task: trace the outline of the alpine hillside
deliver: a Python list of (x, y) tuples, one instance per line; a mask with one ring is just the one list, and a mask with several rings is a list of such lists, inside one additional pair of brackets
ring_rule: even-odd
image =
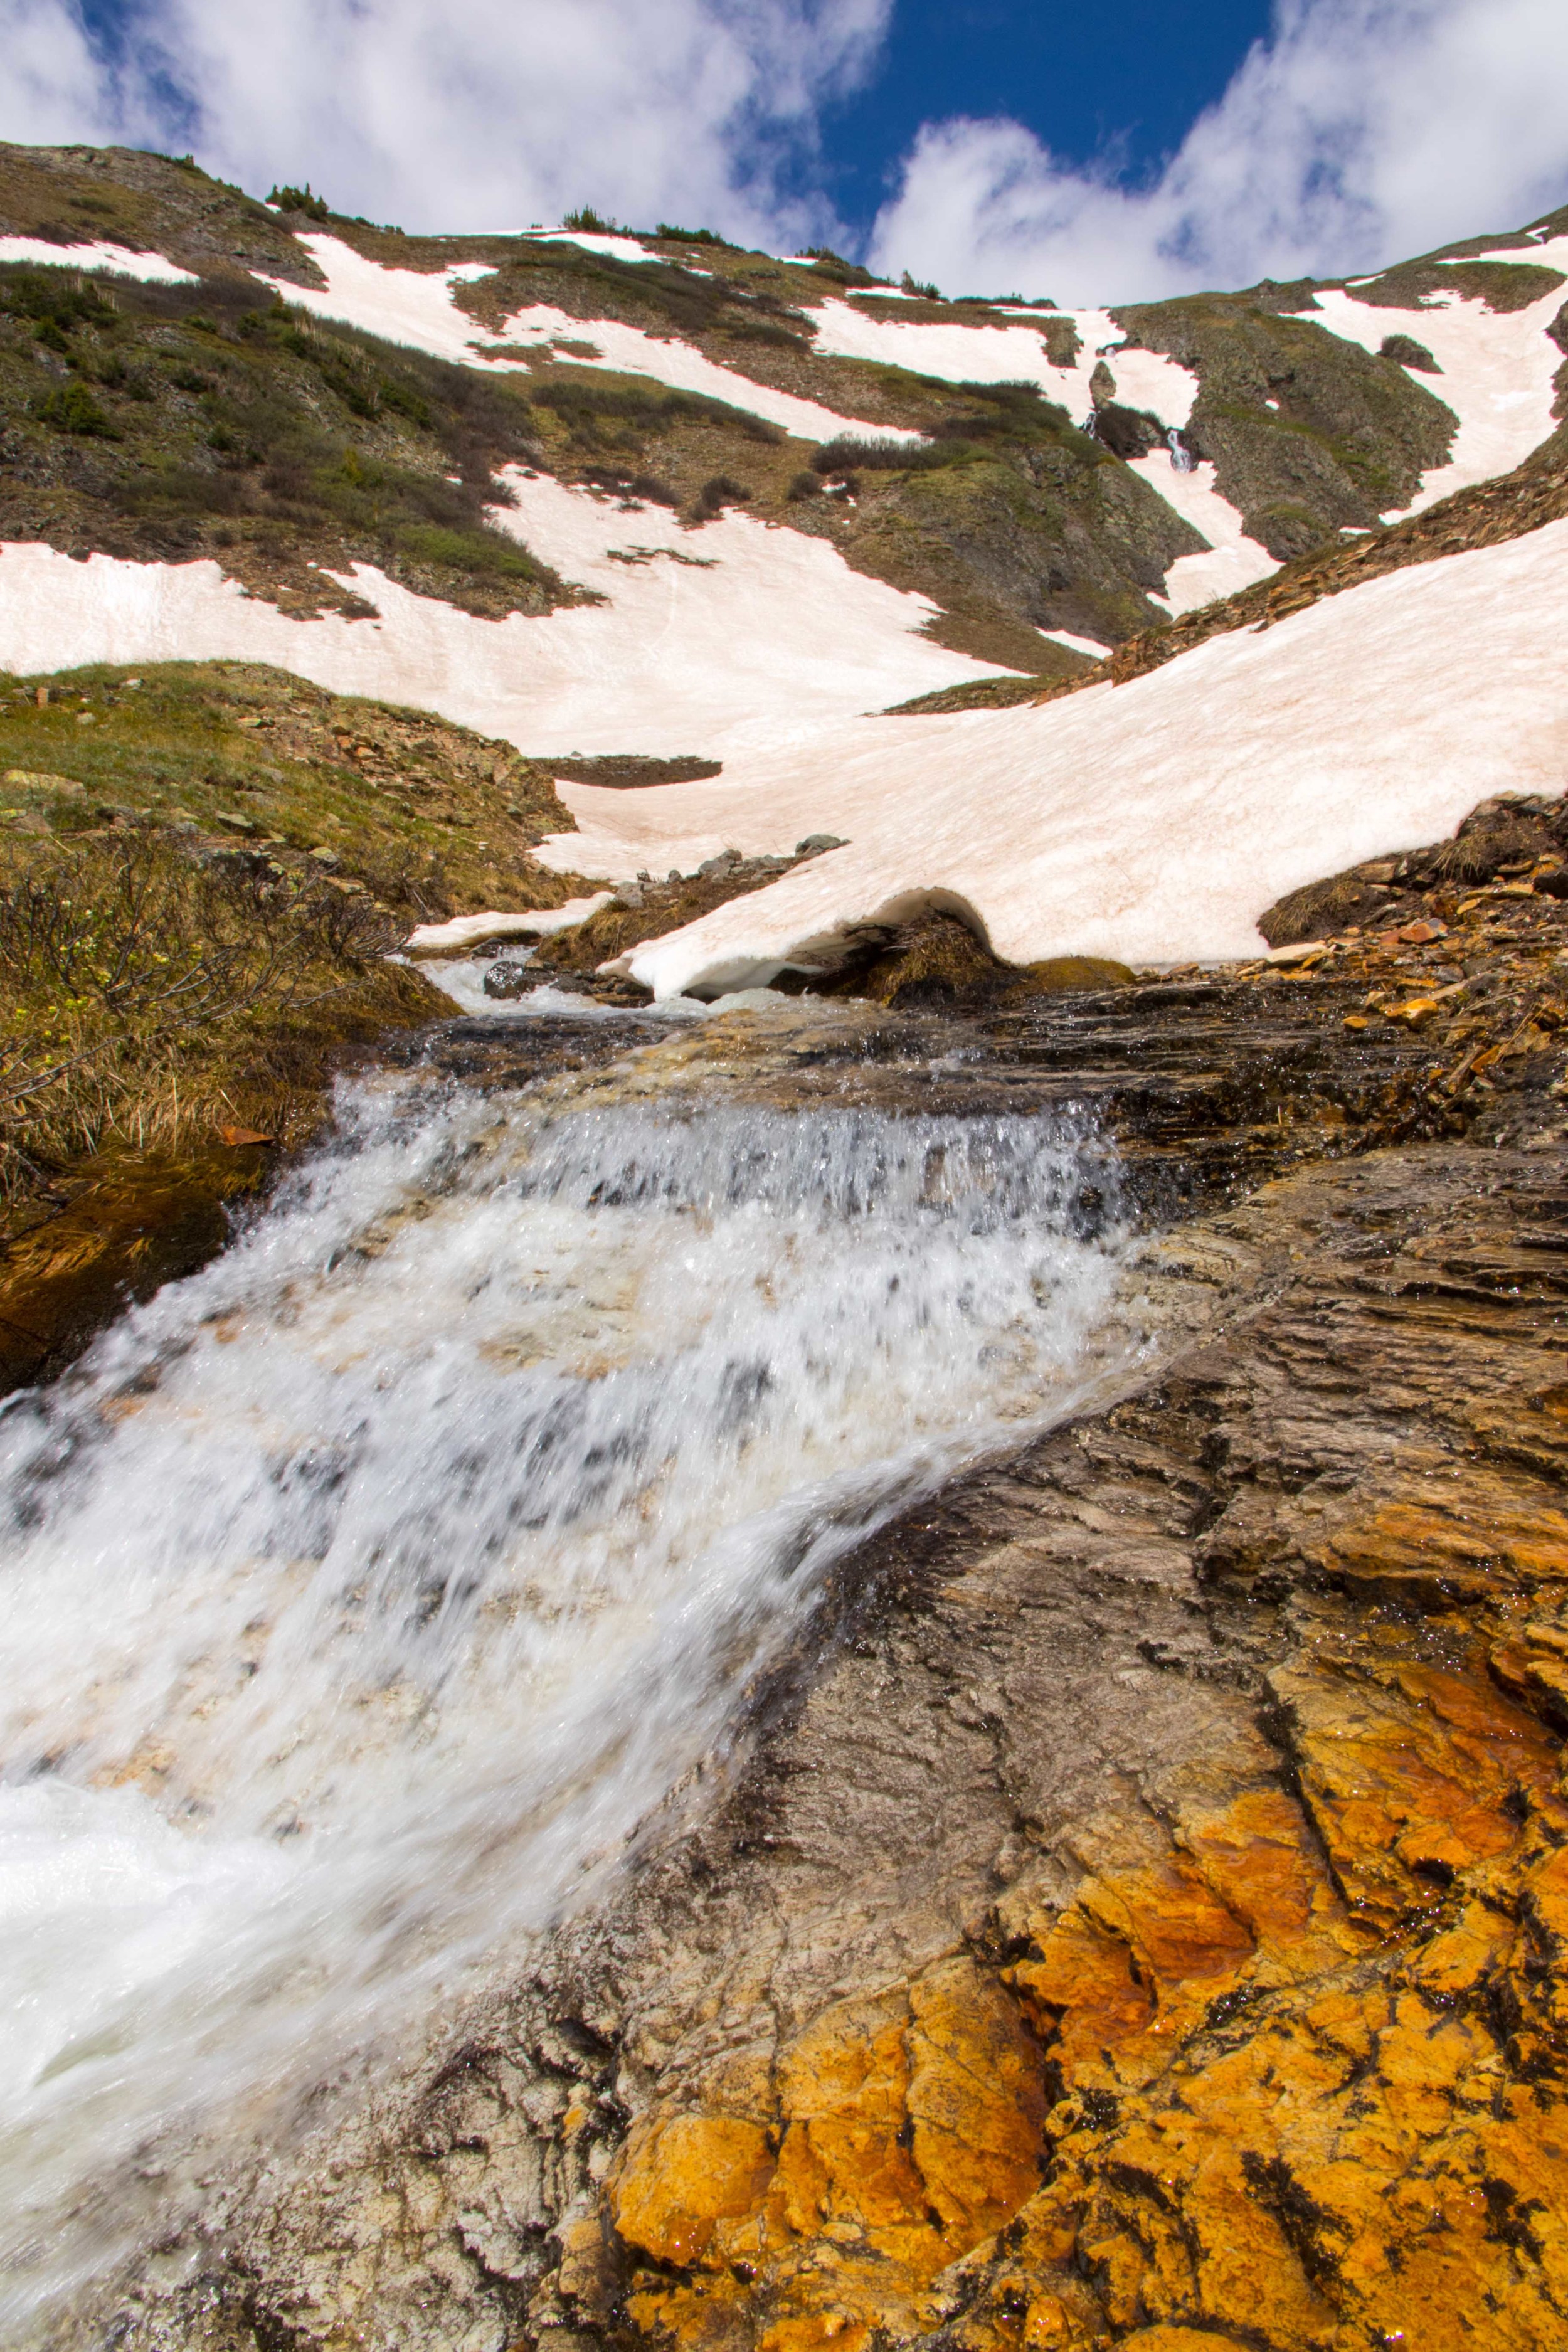
[(0, 2339), (34, 2352), (1520, 2352), (1568, 2343), (1568, 209), (1346, 278), (1092, 308), (887, 282), (835, 253), (742, 250), (703, 226), (569, 219), (436, 237), (340, 215), (308, 186), (257, 195), (142, 150), (0, 145)]

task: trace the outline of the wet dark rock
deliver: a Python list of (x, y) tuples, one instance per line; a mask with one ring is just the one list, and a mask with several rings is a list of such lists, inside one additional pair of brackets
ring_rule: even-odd
[(1147, 454), (1150, 450), (1166, 446), (1167, 429), (1158, 419), (1146, 412), (1136, 411), (1112, 400), (1098, 407), (1095, 417), (1095, 437), (1117, 457), (1131, 461)]
[(31, 1215), (0, 1249), (0, 1393), (53, 1378), (67, 1367), (96, 1332), (129, 1305), (151, 1297), (162, 1285), (194, 1272), (221, 1249), (231, 1235), (230, 1205), (259, 1189), (268, 1173), (261, 1154), (230, 1149), (169, 1155), (109, 1154), (84, 1168), (34, 1206)]
[(585, 756), (574, 754), (562, 759), (541, 758), (536, 763), (556, 779), (618, 790), (637, 789), (663, 784), (712, 779), (722, 772), (721, 761), (698, 756), (668, 758), (634, 754)]
[(497, 1001), (515, 1001), (539, 983), (538, 974), (531, 972), (528, 961), (501, 960), (489, 966), (483, 975), (481, 985), (483, 992), (488, 998)]
[[(640, 943), (683, 927), (731, 899), (766, 886), (802, 860), (802, 851), (792, 857), (762, 854), (748, 856), (729, 848), (688, 876), (673, 869), (664, 882), (640, 875), (632, 892), (619, 891), (616, 901), (572, 929), (542, 941), (534, 958), (540, 974), (574, 971), (588, 978), (598, 974), (600, 966), (626, 954)], [(647, 1003), (649, 992), (640, 991), (636, 1001)]]

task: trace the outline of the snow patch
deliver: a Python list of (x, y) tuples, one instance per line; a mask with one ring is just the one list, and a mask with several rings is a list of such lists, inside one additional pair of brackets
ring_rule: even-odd
[(304, 234), (299, 237), (327, 281), (324, 289), (302, 288), (256, 273), (286, 300), (385, 339), (460, 364), (512, 373), (526, 369), (528, 359), (506, 352), (506, 345), (591, 341), (597, 355), (578, 363), (647, 377), (675, 389), (699, 393), (763, 418), (797, 437), (817, 442), (871, 429), (900, 441), (920, 441), (921, 434), (900, 427), (868, 427), (814, 403), (754, 383), (678, 340), (658, 338), (619, 321), (578, 319), (549, 305), (531, 306), (512, 316), (493, 337), (453, 302), (455, 287), (495, 274), (489, 263), (462, 262), (432, 273), (383, 266), (330, 235)]
[(0, 263), (26, 263), (115, 274), (148, 282), (196, 283), (196, 277), (157, 253), (133, 251), (111, 243), (94, 243), (64, 247), (36, 238), (0, 236)]
[(676, 389), (701, 394), (763, 418), (799, 439), (824, 443), (845, 434), (912, 444), (924, 439), (918, 430), (855, 420), (804, 398), (756, 383), (679, 340), (657, 337), (624, 322), (605, 320), (581, 320), (550, 305), (535, 305), (510, 316), (500, 331), (499, 344), (524, 342), (545, 346), (557, 341), (591, 342), (594, 357), (574, 353), (576, 363), (646, 377)]
[(1056, 629), (1039, 631), (1043, 637), (1071, 651), (1097, 660), (1106, 658), (1112, 649), (1108, 646), (1066, 630)]
[(641, 241), (630, 236), (585, 232), (562, 227), (526, 233), (531, 240), (547, 243), (571, 243), (593, 253), (634, 263), (654, 262), (665, 258), (661, 255), (648, 252)]
[(830, 300), (809, 313), (817, 322), (816, 348), (825, 353), (894, 365), (951, 382), (1031, 382), (1081, 423), (1092, 407), (1090, 383), (1097, 362), (1104, 357), (1115, 376), (1118, 400), (1153, 414), (1167, 426), (1185, 426), (1198, 390), (1196, 373), (1162, 354), (1124, 347), (1124, 332), (1104, 310), (1053, 314), (1072, 320), (1080, 343), (1072, 367), (1054, 365), (1039, 326), (909, 322), (874, 318), (844, 301)]
[(1163, 596), (1153, 601), (1165, 603), (1173, 617), (1196, 609), (1273, 574), (1279, 567), (1268, 550), (1247, 534), (1242, 516), (1215, 488), (1216, 468), (1212, 462), (1203, 461), (1184, 472), (1175, 467), (1169, 451), (1157, 451), (1131, 462), (1131, 467), (1210, 542), (1209, 551), (1178, 558), (1167, 572)]
[(808, 743), (729, 759), (723, 779), (636, 794), (561, 786), (582, 831), (541, 847), (591, 875), (685, 866), (715, 837), (746, 853), (784, 849), (816, 830), (847, 835), (847, 844), (677, 933), (632, 950), (625, 967), (660, 994), (711, 992), (764, 982), (854, 923), (931, 900), (973, 909), (1000, 955), (1019, 962), (1071, 951), (1152, 963), (1260, 953), (1256, 915), (1282, 893), (1354, 862), (1437, 838), (1496, 791), (1560, 793), (1568, 761), (1568, 675), (1561, 659), (1561, 615), (1568, 601), (1568, 522), (1554, 522), (1521, 539), (1399, 571), (1324, 600), (1263, 632), (1231, 632), (1124, 686), (1096, 685), (1047, 705), (930, 717), (854, 720)]
[(452, 302), (454, 287), (495, 274), (490, 263), (457, 263), (438, 271), (424, 272), (377, 264), (334, 236), (303, 233), (296, 240), (309, 252), (326, 281), (324, 288), (303, 287), (258, 272), (253, 273), (287, 302), (440, 359), (468, 364), (488, 364), (517, 371), (518, 362), (485, 362), (475, 343), (482, 330)]
[[(1481, 299), (1440, 291), (1416, 310), (1373, 308), (1338, 289), (1318, 289), (1315, 310), (1305, 313), (1343, 339), (1375, 353), (1388, 336), (1404, 333), (1427, 346), (1442, 374), (1407, 368), (1405, 373), (1446, 404), (1459, 420), (1447, 462), (1426, 474), (1412, 504), (1382, 518), (1389, 523), (1422, 510), (1460, 488), (1510, 472), (1553, 432), (1553, 379), (1564, 355), (1545, 333), (1568, 295), (1568, 286), (1559, 286), (1522, 310), (1493, 313)], [(1529, 266), (1545, 265), (1568, 272), (1568, 236), (1530, 249)], [(1518, 263), (1521, 256), (1513, 249), (1476, 257), (1480, 261)]]
[(587, 919), (613, 900), (614, 893), (605, 890), (588, 897), (573, 898), (555, 908), (507, 913), (489, 910), (445, 921), (416, 926), (409, 935), (408, 948), (426, 951), (459, 950), (478, 943), (517, 938), (539, 939), (552, 936)]
[(689, 532), (664, 509), (629, 506), (541, 477), (511, 474), (519, 503), (495, 520), (570, 578), (602, 591), (607, 602), (490, 622), (415, 594), (367, 566), (341, 576), (379, 610), (379, 620), (291, 619), (223, 577), (216, 562), (139, 563), (95, 554), (83, 563), (38, 544), (0, 548), (0, 666), (23, 674), (89, 663), (231, 658), (271, 663), (335, 691), (425, 707), (534, 753), (597, 752), (728, 758), (731, 746), (788, 743), (837, 726), (846, 718), (965, 681), (1008, 673), (943, 648), (921, 633), (939, 609), (930, 600), (855, 573), (826, 541), (735, 512)]

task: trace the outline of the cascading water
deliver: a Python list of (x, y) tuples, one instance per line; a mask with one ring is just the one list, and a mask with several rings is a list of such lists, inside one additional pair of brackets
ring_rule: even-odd
[(0, 1622), (0, 2265), (10, 2277), (9, 2323), (189, 2209), (204, 2169), (278, 2136), (327, 2070), (405, 2052), (529, 1935), (584, 1897), (648, 1811), (735, 1726), (746, 1691), (802, 1626), (831, 1563), (922, 1485), (1062, 1408), (1085, 1371), (1118, 1280), (1117, 1244), (1085, 1222), (1085, 1187), (1113, 1202), (1115, 1168), (1089, 1138), (1031, 1117), (969, 1120), (729, 1108), (564, 1109), (388, 1078), (344, 1093), (338, 1134), (217, 1263), (131, 1315), (51, 1393), (16, 1400), (0, 1426), (6, 1601)]

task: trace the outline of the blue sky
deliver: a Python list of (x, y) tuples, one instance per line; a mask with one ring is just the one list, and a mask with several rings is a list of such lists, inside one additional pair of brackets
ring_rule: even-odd
[(923, 121), (946, 116), (1009, 117), (1025, 124), (1046, 147), (1077, 165), (1113, 157), (1122, 179), (1143, 183), (1177, 149), (1197, 114), (1220, 99), (1250, 45), (1268, 32), (1268, 0), (1119, 0), (1115, 7), (1054, 8), (1032, 0), (899, 0), (879, 59), (861, 93), (826, 110), (822, 130), (826, 189), (847, 224), (868, 234)]

